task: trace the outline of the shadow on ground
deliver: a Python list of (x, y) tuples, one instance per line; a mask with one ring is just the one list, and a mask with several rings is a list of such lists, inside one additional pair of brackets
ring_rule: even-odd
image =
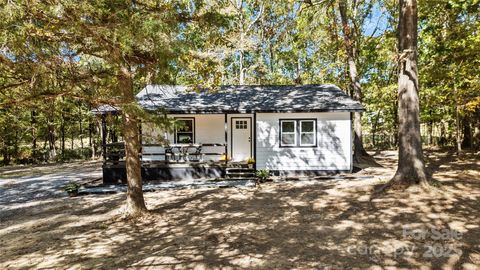
[[(371, 189), (381, 178), (353, 181), (328, 181), (316, 183), (299, 183), (267, 184), (258, 189), (226, 189), (172, 190), (145, 194), (152, 216), (135, 223), (117, 219), (125, 195), (88, 196), (73, 198), (58, 198), (15, 207), (0, 213), (0, 268), (126, 268), (252, 268), (283, 269), (289, 268), (380, 269), (389, 266), (395, 268), (456, 269), (474, 269), (480, 262), (480, 187), (478, 161), (472, 158), (457, 160), (449, 155), (429, 153), (430, 166), (436, 166), (434, 177), (443, 183), (442, 189), (429, 191), (412, 188), (406, 192), (391, 192), (381, 198), (370, 200)], [(372, 175), (388, 177), (393, 173), (390, 164), (395, 163), (394, 157), (386, 155), (378, 161), (390, 171), (372, 172)], [(459, 237), (448, 236), (438, 240), (433, 229), (443, 232), (459, 232)], [(425, 232), (423, 238), (418, 232)]]

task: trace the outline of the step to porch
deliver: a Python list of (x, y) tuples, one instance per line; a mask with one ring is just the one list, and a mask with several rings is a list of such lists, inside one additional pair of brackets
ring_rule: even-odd
[(228, 167), (230, 168), (226, 168), (226, 178), (233, 179), (231, 178), (240, 179), (250, 179), (255, 178), (255, 171), (253, 168), (243, 167)]

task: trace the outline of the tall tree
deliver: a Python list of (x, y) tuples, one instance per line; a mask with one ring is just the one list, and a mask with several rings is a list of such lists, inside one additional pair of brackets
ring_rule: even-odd
[[(179, 76), (185, 82), (195, 80), (196, 84), (212, 84), (218, 81), (214, 72), (215, 62), (210, 60), (211, 56), (203, 54), (206, 44), (214, 44), (220, 37), (220, 26), (223, 22), (223, 17), (217, 12), (224, 7), (214, 1), (181, 1), (125, 0), (115, 1), (96, 0), (88, 1), (54, 0), (48, 1), (20, 1), (9, 3), (2, 12), (11, 15), (5, 23), (5, 28), (11, 29), (9, 33), (1, 33), (0, 37), (6, 40), (1, 46), (0, 61), (5, 69), (19, 71), (10, 73), (25, 75), (20, 85), (29, 86), (25, 82), (36, 76), (43, 79), (44, 75), (30, 66), (40, 66), (60, 70), (58, 74), (67, 75), (56, 81), (66, 86), (47, 92), (48, 84), (31, 83), (43, 92), (24, 91), (24, 99), (31, 99), (35, 95), (39, 98), (65, 96), (95, 104), (106, 103), (120, 107), (123, 115), (123, 133), (125, 140), (127, 179), (128, 187), (126, 209), (126, 215), (135, 216), (143, 214), (146, 210), (142, 189), (139, 154), (140, 147), (138, 127), (138, 119), (145, 115), (135, 102), (135, 95), (147, 82), (176, 83)], [(96, 85), (94, 93), (87, 93), (82, 84)], [(26, 68), (19, 69), (25, 58)], [(49, 51), (48, 58), (44, 57), (45, 51)], [(9, 98), (7, 102), (15, 102), (14, 98)]]
[[(357, 65), (357, 49), (355, 45), (358, 41), (356, 37), (355, 38), (356, 32), (350, 25), (350, 16), (348, 16), (347, 7), (347, 1), (340, 0), (338, 3), (338, 7), (340, 15), (345, 49), (347, 57), (348, 70), (350, 82), (350, 87), (353, 93), (353, 99), (362, 102), (362, 88), (360, 83)], [(368, 153), (364, 149), (362, 137), (362, 127), (361, 112), (354, 112), (354, 157), (359, 163), (361, 156), (368, 156)], [(358, 5), (355, 0), (352, 6), (353, 6), (353, 14), (357, 14)], [(353, 18), (355, 21), (357, 18)]]
[(419, 84), (417, 66), (417, 49), (418, 25), (417, 4), (416, 0), (400, 0), (399, 5), (400, 8), (398, 30), (399, 69), (398, 82), (398, 106), (399, 128), (398, 134), (399, 140), (399, 148), (398, 167), (396, 173), (389, 183), (391, 185), (400, 185), (423, 184), (427, 183), (420, 131), (420, 113), (418, 91), (419, 93)]
[(236, 78), (229, 78), (228, 74), (224, 74), (223, 84), (233, 83), (241, 85), (245, 84), (248, 79), (247, 75), (251, 66), (247, 64), (247, 58), (253, 49), (258, 46), (258, 42), (253, 39), (257, 25), (263, 15), (265, 6), (267, 1), (251, 0), (229, 0), (230, 16), (230, 22), (233, 28), (232, 30), (226, 38), (229, 42), (227, 48), (223, 48), (223, 52), (225, 59), (226, 70), (237, 75)]

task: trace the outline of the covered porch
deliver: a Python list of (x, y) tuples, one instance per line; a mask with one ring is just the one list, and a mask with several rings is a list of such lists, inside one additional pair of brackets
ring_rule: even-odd
[[(254, 114), (170, 114), (165, 116), (173, 119), (180, 124), (171, 131), (162, 131), (153, 123), (142, 123), (140, 128), (141, 144), (140, 154), (142, 177), (144, 181), (159, 181), (184, 180), (206, 178), (215, 179), (235, 176), (239, 178), (245, 176), (253, 176), (254, 168), (247, 167), (247, 159), (255, 158), (254, 143)], [(126, 171), (124, 143), (120, 142), (107, 143), (104, 137), (103, 154), (103, 180), (105, 184), (126, 183)], [(106, 130), (108, 125), (102, 125)]]

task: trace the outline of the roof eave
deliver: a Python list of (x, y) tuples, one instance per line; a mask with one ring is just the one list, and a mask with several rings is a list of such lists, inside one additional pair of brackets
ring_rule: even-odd
[[(239, 114), (246, 113), (300, 113), (323, 112), (363, 112), (365, 109), (361, 108), (335, 109), (327, 108), (322, 109), (303, 109), (281, 110), (272, 109), (268, 110), (257, 110), (253, 109), (237, 110), (180, 110), (176, 109), (176, 110), (163, 109), (163, 113), (174, 114), (228, 114), (241, 113)], [(156, 111), (150, 108), (149, 111)]]

